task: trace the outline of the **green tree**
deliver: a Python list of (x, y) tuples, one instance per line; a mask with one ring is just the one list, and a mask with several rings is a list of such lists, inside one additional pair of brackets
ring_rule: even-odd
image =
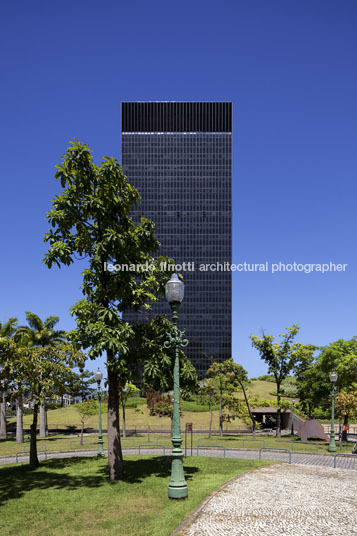
[(268, 365), (268, 373), (274, 375), (276, 385), (277, 397), (277, 422), (276, 437), (281, 437), (281, 406), (282, 384), (284, 380), (295, 367), (301, 358), (304, 352), (303, 346), (299, 343), (293, 342), (300, 329), (298, 325), (294, 324), (286, 329), (286, 333), (280, 334), (281, 342), (274, 342), (275, 336), (263, 334), (262, 338), (256, 336), (252, 334), (250, 338), (252, 342), (252, 346), (256, 348), (260, 354), (260, 356)]
[(357, 337), (353, 337), (352, 339), (345, 341), (344, 339), (340, 339), (323, 347), (317, 359), (317, 365), (321, 371), (325, 373), (327, 378), (333, 370), (338, 374), (338, 380), (336, 386), (339, 390), (346, 390), (346, 392), (357, 392)]
[(342, 441), (347, 441), (347, 427), (349, 423), (349, 418), (357, 416), (357, 396), (356, 392), (341, 392), (336, 395), (335, 401), (335, 406), (337, 415), (343, 420), (344, 428), (342, 432)]
[[(331, 383), (329, 379), (330, 374), (334, 369), (338, 375), (336, 387), (338, 392), (353, 393), (357, 391), (357, 339), (355, 337), (347, 341), (340, 339), (329, 344), (319, 349), (313, 346), (305, 346), (306, 350), (305, 354), (296, 368), (298, 396), (300, 400), (300, 405), (302, 409), (309, 417), (313, 417), (317, 411), (321, 412), (329, 412), (331, 403), (330, 397), (331, 391)], [(316, 350), (319, 350), (319, 354), (315, 358), (313, 355)]]
[(320, 368), (316, 366), (316, 359), (313, 354), (317, 347), (311, 347), (312, 351), (306, 360), (302, 360), (296, 367), (296, 379), (297, 397), (299, 400), (299, 407), (302, 412), (310, 418), (314, 418), (317, 411), (321, 405), (328, 406), (331, 387), (328, 377)]
[(219, 430), (220, 436), (223, 436), (223, 424), (225, 420), (229, 421), (240, 411), (236, 405), (240, 403), (234, 395), (236, 390), (233, 381), (232, 383), (233, 378), (231, 373), (233, 368), (233, 360), (231, 358), (223, 362), (213, 362), (206, 373), (206, 377), (211, 379), (211, 386), (215, 389), (219, 404)]
[[(43, 261), (48, 267), (72, 264), (78, 257), (86, 262), (83, 277), (82, 291), (85, 297), (70, 308), (78, 327), (71, 334), (71, 339), (88, 351), (89, 358), (95, 358), (106, 353), (108, 388), (108, 456), (109, 476), (111, 480), (124, 478), (124, 471), (119, 429), (119, 403), (118, 372), (127, 368), (126, 361), (130, 343), (134, 335), (133, 328), (122, 320), (122, 313), (128, 309), (141, 310), (150, 310), (149, 302), (156, 302), (158, 294), (163, 292), (167, 277), (159, 265), (163, 258), (154, 259), (151, 255), (158, 251), (160, 245), (154, 234), (154, 223), (143, 217), (137, 225), (130, 216), (131, 209), (141, 201), (137, 190), (130, 185), (117, 160), (105, 156), (99, 166), (95, 164), (88, 146), (75, 141), (70, 146), (63, 158), (62, 164), (57, 166), (56, 178), (60, 181), (63, 191), (55, 197), (47, 218), (52, 228), (44, 237), (50, 248)], [(118, 264), (127, 267), (122, 270), (113, 270), (113, 265)]]
[(139, 390), (134, 384), (129, 381), (126, 381), (126, 384), (119, 382), (119, 402), (121, 406), (122, 410), (122, 418), (123, 424), (122, 428), (123, 432), (123, 438), (126, 438), (126, 406), (129, 398), (133, 396), (139, 392)]
[[(2, 392), (0, 389), (0, 439), (6, 439), (7, 437), (6, 409), (6, 392), (3, 388)], [(17, 322), (17, 318), (12, 317), (4, 323), (0, 323), (0, 337), (5, 337), (10, 338), (14, 335), (16, 328)], [(19, 410), (16, 414), (19, 415)], [(22, 439), (23, 437), (23, 431), (22, 433)]]
[(17, 341), (21, 338), (27, 338), (30, 345), (43, 347), (56, 344), (61, 343), (66, 339), (66, 332), (62, 330), (56, 330), (54, 329), (59, 320), (59, 316), (50, 316), (43, 320), (33, 312), (27, 311), (26, 314), (26, 319), (28, 323), (28, 326), (18, 326), (15, 337)]
[[(43, 320), (33, 312), (27, 311), (26, 314), (26, 319), (28, 323), (28, 326), (19, 326), (16, 331), (14, 338), (27, 346), (39, 346), (43, 348), (63, 342), (66, 338), (66, 332), (62, 330), (55, 330), (55, 326), (59, 321), (59, 316), (50, 316)], [(40, 406), (40, 437), (46, 437), (46, 399)]]
[(86, 356), (67, 343), (50, 346), (26, 347), (5, 338), (0, 338), (0, 363), (2, 367), (0, 375), (0, 379), (5, 381), (16, 398), (18, 394), (18, 386), (21, 385), (21, 397), (33, 403), (33, 420), (31, 426), (30, 455), (30, 467), (34, 468), (38, 466), (36, 435), (38, 415), (39, 408), (46, 398), (56, 395), (60, 385), (67, 382), (72, 373), (72, 367), (77, 366), (83, 367)]
[(70, 383), (64, 386), (64, 390), (61, 394), (62, 398), (61, 402), (61, 406), (63, 406), (63, 395), (68, 394), (74, 397), (81, 397), (82, 401), (85, 401), (92, 398), (96, 390), (95, 385), (96, 381), (93, 373), (87, 370), (85, 370), (78, 373), (74, 373), (71, 379)]
[(83, 437), (85, 421), (88, 417), (92, 416), (97, 414), (98, 410), (98, 404), (95, 399), (91, 399), (82, 402), (74, 406), (77, 412), (80, 414), (81, 423), (80, 444), (83, 445)]
[(198, 393), (198, 398), (201, 403), (208, 405), (209, 409), (210, 416), (209, 431), (209, 438), (211, 438), (212, 434), (213, 411), (213, 407), (219, 402), (219, 397), (216, 391), (215, 387), (212, 383), (212, 379), (207, 379), (200, 387)]
[[(255, 436), (256, 426), (255, 420), (253, 415), (251, 409), (246, 388), (248, 381), (248, 374), (246, 370), (239, 364), (233, 362), (233, 357), (228, 361), (230, 361), (230, 369), (228, 373), (230, 375), (232, 384), (235, 386), (239, 387), (242, 391), (246, 407), (248, 419), (245, 419), (251, 424), (253, 436)], [(242, 413), (241, 405), (239, 405), (237, 409)]]

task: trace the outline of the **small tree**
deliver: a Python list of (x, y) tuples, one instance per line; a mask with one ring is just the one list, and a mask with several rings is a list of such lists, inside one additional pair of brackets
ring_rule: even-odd
[(206, 380), (205, 384), (201, 385), (201, 386), (198, 392), (198, 397), (200, 402), (204, 404), (208, 405), (210, 414), (209, 431), (209, 438), (211, 438), (212, 434), (213, 410), (213, 406), (219, 402), (219, 398), (217, 394), (215, 386), (212, 384), (212, 380)]
[[(240, 364), (234, 363), (232, 357), (229, 361), (231, 362), (231, 368), (229, 372), (231, 379), (232, 383), (241, 389), (243, 394), (246, 407), (247, 416), (249, 417), (249, 421), (251, 425), (252, 429), (253, 437), (255, 437), (256, 425), (254, 417), (251, 410), (246, 389), (246, 385), (248, 381), (248, 373)], [(241, 406), (237, 406), (238, 411), (242, 412)]]
[[(14, 337), (17, 341), (21, 341), (25, 346), (37, 346), (46, 347), (63, 342), (66, 338), (66, 332), (62, 330), (58, 330), (54, 329), (56, 325), (59, 321), (59, 317), (52, 315), (43, 320), (36, 314), (30, 311), (26, 311), (26, 319), (28, 323), (28, 326), (19, 326), (16, 330)], [(40, 437), (46, 437), (47, 420), (46, 405), (46, 400), (43, 400), (43, 402), (40, 406)]]
[[(96, 381), (93, 373), (87, 370), (85, 370), (78, 373), (74, 373), (69, 384), (64, 387), (64, 394), (66, 393), (74, 397), (80, 397), (84, 401), (92, 398), (96, 390), (95, 385)], [(61, 406), (63, 405), (61, 402)], [(94, 387), (91, 386), (94, 385)]]
[(85, 421), (88, 417), (92, 416), (97, 414), (98, 410), (98, 402), (94, 399), (90, 399), (75, 405), (75, 408), (80, 415), (81, 423), (80, 444), (83, 445), (83, 437)]
[(57, 392), (59, 386), (68, 380), (72, 373), (71, 368), (75, 366), (83, 367), (86, 356), (67, 343), (54, 346), (40, 347), (26, 347), (18, 345), (14, 341), (0, 338), (0, 363), (2, 367), (0, 374), (0, 380), (4, 380), (17, 398), (18, 394), (17, 388), (21, 384), (21, 393), (24, 398), (33, 403), (33, 420), (31, 426), (30, 453), (30, 467), (34, 468), (38, 466), (36, 435), (39, 408), (46, 398), (54, 396)]
[(268, 372), (274, 375), (276, 385), (277, 397), (277, 422), (276, 437), (281, 437), (281, 395), (282, 383), (284, 380), (294, 368), (297, 363), (301, 358), (302, 352), (302, 345), (298, 343), (293, 343), (294, 339), (298, 333), (300, 329), (298, 325), (294, 324), (286, 328), (288, 332), (279, 335), (283, 340), (279, 343), (274, 341), (274, 336), (263, 334), (262, 338), (250, 334), (252, 346), (256, 348), (260, 354), (261, 358), (268, 364)]
[[(206, 377), (211, 379), (211, 385), (215, 390), (219, 403), (219, 430), (220, 436), (223, 436), (223, 424), (224, 420), (230, 420), (232, 417), (233, 402), (235, 387), (232, 382), (232, 377), (230, 373), (232, 369), (232, 358), (220, 363), (214, 361), (206, 373)], [(227, 410), (224, 415), (224, 406)]]
[(344, 428), (342, 432), (342, 441), (347, 441), (347, 427), (349, 423), (349, 419), (353, 417), (357, 416), (357, 394), (355, 393), (339, 392), (335, 399), (335, 406), (337, 415), (341, 417), (343, 421)]
[(129, 398), (133, 396), (139, 392), (139, 390), (134, 384), (127, 380), (123, 388), (119, 382), (119, 402), (122, 408), (123, 432), (123, 438), (126, 438), (126, 414), (125, 410)]

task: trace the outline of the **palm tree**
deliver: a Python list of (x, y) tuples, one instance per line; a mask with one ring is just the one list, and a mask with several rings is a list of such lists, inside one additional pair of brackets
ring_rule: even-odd
[[(0, 439), (7, 439), (6, 413), (6, 394), (4, 391), (1, 395), (0, 410)], [(16, 329), (16, 325), (18, 320), (14, 317), (10, 317), (8, 321), (2, 324), (0, 321), (0, 337), (4, 337), (11, 338), (14, 334)]]
[[(63, 330), (55, 330), (54, 327), (59, 321), (59, 316), (48, 316), (45, 320), (41, 320), (39, 316), (27, 310), (26, 315), (26, 319), (29, 325), (27, 326), (19, 326), (16, 332), (16, 338), (21, 338), (21, 340), (31, 346), (40, 346), (44, 347), (61, 343), (66, 339), (66, 332)], [(46, 416), (45, 405), (40, 405), (40, 437), (46, 437)]]
[(39, 316), (31, 312), (27, 311), (26, 314), (26, 319), (29, 325), (30, 326), (19, 326), (16, 331), (16, 337), (22, 337), (27, 338), (30, 344), (34, 346), (40, 346), (44, 347), (50, 345), (58, 344), (66, 339), (66, 332), (62, 330), (54, 330), (54, 326), (59, 322), (59, 316), (50, 316), (43, 321), (41, 320)]

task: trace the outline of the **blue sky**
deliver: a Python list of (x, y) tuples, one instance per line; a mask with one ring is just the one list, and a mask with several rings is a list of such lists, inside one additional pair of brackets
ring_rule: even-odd
[[(0, 198), (1, 248), (0, 279), (0, 322), (16, 315), (23, 324), (26, 309), (43, 316), (59, 314), (63, 330), (75, 327), (67, 309), (80, 297), (81, 265), (50, 271), (41, 263), (45, 249), (42, 238), (48, 227), (44, 216), (60, 187), (54, 179), (54, 167), (74, 137), (90, 145), (97, 161), (102, 154), (120, 158), (120, 102), (124, 100), (232, 100), (234, 116), (233, 262), (348, 263), (345, 273), (233, 273), (233, 357), (255, 377), (267, 370), (250, 344), (249, 333), (280, 333), (293, 322), (302, 325), (298, 341), (320, 345), (356, 335), (357, 273), (356, 229), (357, 81), (357, 3), (353, 0), (273, 0), (162, 2), (90, 0), (52, 2), (20, 0), (2, 5), (0, 48), (2, 70), (1, 97), (1, 189)], [(98, 362), (87, 362), (88, 369), (95, 370)]]

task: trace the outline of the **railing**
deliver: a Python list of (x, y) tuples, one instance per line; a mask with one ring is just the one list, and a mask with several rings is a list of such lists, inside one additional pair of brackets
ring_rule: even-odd
[[(223, 457), (225, 458), (226, 454), (226, 447), (218, 443), (218, 440), (214, 439), (211, 439), (207, 438), (209, 439), (204, 439), (198, 440), (196, 450), (196, 454), (198, 457), (199, 453), (199, 449), (202, 448), (214, 448), (223, 449), (223, 453), (224, 453)], [(201, 440), (207, 442), (204, 444), (200, 444)], [(208, 440), (209, 441), (214, 443), (211, 443), (207, 444)]]
[(289, 464), (291, 464), (291, 451), (288, 449), (280, 448), (264, 447), (259, 450), (259, 460), (260, 460), (263, 458), (261, 457), (263, 449), (264, 450), (273, 451), (283, 451), (288, 453), (289, 455)]
[(148, 449), (149, 448), (156, 448), (158, 447), (163, 449), (163, 454), (165, 455), (166, 452), (165, 447), (164, 445), (156, 443), (157, 444), (147, 443), (145, 444), (140, 444), (138, 447), (138, 452), (140, 456), (141, 451), (141, 447)]
[(333, 467), (336, 468), (336, 458), (339, 457), (351, 457), (355, 459), (357, 459), (357, 454), (347, 453), (338, 453), (334, 455), (334, 463)]

